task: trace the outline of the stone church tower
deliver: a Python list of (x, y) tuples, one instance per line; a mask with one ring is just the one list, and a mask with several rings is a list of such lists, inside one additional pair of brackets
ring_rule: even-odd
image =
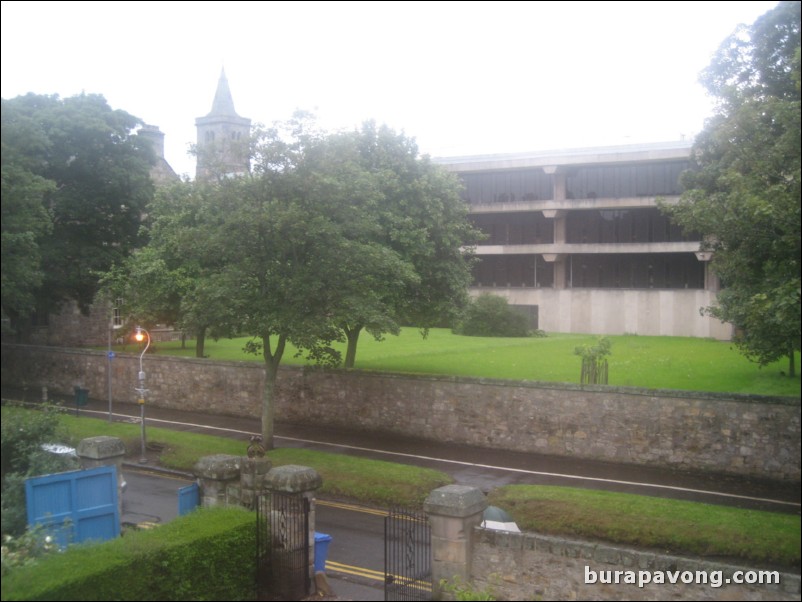
[(197, 140), (196, 179), (202, 180), (224, 175), (245, 173), (249, 171), (249, 140), (251, 120), (240, 116), (236, 113), (229, 85), (224, 70), (222, 70), (218, 83), (211, 111), (207, 116), (196, 118)]

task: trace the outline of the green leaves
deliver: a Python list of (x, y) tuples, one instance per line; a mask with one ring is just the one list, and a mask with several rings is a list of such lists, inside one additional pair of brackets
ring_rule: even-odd
[(720, 99), (719, 110), (696, 141), (694, 152), (698, 170), (686, 173), (682, 181), (687, 190), (679, 205), (669, 210), (679, 224), (705, 234), (704, 248), (715, 251), (712, 265), (723, 285), (717, 305), (706, 309), (709, 314), (735, 326), (737, 344), (745, 355), (763, 366), (785, 356), (790, 358), (789, 373), (794, 375), (793, 351), (800, 349), (800, 222), (800, 165), (802, 155), (799, 74), (800, 50), (800, 3), (780, 2), (777, 7), (727, 40), (703, 75), (703, 83)]
[(101, 96), (84, 94), (67, 99), (29, 94), (2, 102), (3, 188), (3, 310), (17, 322), (34, 309), (47, 312), (66, 299), (74, 299), (85, 310), (97, 293), (99, 276), (140, 244), (140, 220), (154, 191), (149, 174), (152, 153), (133, 132), (140, 121), (123, 111), (112, 110)]

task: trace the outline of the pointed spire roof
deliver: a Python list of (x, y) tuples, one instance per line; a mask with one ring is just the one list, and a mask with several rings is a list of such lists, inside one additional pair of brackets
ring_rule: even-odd
[(233, 100), (224, 68), (222, 68), (211, 111), (208, 116), (238, 116), (235, 110)]

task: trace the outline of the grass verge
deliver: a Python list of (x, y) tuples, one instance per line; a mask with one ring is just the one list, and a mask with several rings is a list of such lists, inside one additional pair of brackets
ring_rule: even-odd
[(629, 494), (551, 486), (510, 485), (491, 491), (488, 503), (507, 509), (521, 529), (551, 534), (596, 539), (622, 544), (653, 548), (665, 553), (728, 558), (755, 563), (799, 569), (802, 526), (799, 516)]

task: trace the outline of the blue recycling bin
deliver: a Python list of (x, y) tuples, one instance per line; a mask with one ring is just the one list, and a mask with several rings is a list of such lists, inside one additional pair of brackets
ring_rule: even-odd
[(325, 566), (329, 545), (332, 540), (331, 536), (326, 534), (315, 532), (314, 566), (315, 572), (325, 572)]

